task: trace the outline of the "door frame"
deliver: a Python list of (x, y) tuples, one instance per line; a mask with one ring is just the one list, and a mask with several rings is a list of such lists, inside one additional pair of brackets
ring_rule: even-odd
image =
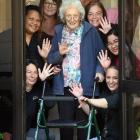
[(24, 0), (12, 0), (12, 40), (12, 54), (13, 54), (12, 58), (13, 64), (12, 62), (13, 70), (12, 68), (13, 76), (13, 83), (12, 87), (13, 99), (13, 139), (16, 140), (25, 140), (26, 131), (25, 130), (25, 118), (26, 120), (25, 113), (25, 105), (24, 84), (25, 86), (24, 81), (25, 81), (24, 72), (25, 67), (24, 62), (24, 45), (25, 47), (24, 38)]

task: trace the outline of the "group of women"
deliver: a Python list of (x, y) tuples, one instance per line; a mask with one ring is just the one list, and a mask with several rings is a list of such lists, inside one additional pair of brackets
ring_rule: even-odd
[[(27, 140), (33, 140), (36, 124), (36, 105), (34, 101), (35, 96), (40, 97), (42, 90), (42, 81), (47, 79), (46, 90), (46, 95), (48, 89), (53, 95), (76, 96), (79, 102), (73, 102), (69, 103), (65, 102), (59, 102), (58, 104), (59, 118), (63, 120), (65, 119), (72, 120), (80, 120), (87, 119), (88, 106), (87, 102), (95, 107), (106, 109), (102, 114), (107, 117), (106, 121), (102, 116), (103, 125), (102, 133), (105, 127), (108, 130), (105, 136), (102, 135), (102, 139), (107, 140), (119, 140), (119, 131), (118, 122), (119, 104), (118, 81), (118, 70), (117, 66), (119, 65), (118, 58), (119, 53), (118, 32), (118, 26), (110, 23), (106, 15), (106, 11), (101, 2), (97, 0), (65, 0), (61, 2), (58, 0), (40, 0), (40, 6), (30, 5), (26, 6), (25, 11), (25, 28), (26, 50), (26, 57), (27, 61), (26, 70), (26, 103), (27, 115), (26, 119), (27, 125)], [(107, 85), (105, 93), (101, 93), (100, 86), (96, 88), (95, 99), (91, 99), (93, 91), (93, 83), (95, 78), (99, 77), (99, 82), (103, 82), (105, 77)], [(73, 130), (69, 128), (65, 129), (61, 128), (60, 131), (60, 140), (73, 140)], [(77, 135), (77, 140), (85, 140), (86, 134), (86, 130), (78, 130)], [(40, 134), (40, 140), (44, 140), (43, 134)], [(81, 108), (77, 108), (79, 103), (80, 103)]]
[[(115, 140), (115, 139), (119, 140), (119, 136), (118, 133), (119, 129), (117, 124), (119, 103), (118, 84), (118, 71), (117, 66), (119, 65), (118, 58), (119, 51), (118, 46), (118, 30), (117, 26), (110, 23), (107, 18), (105, 9), (100, 1), (92, 1), (84, 7), (80, 1), (67, 0), (62, 2), (55, 0), (40, 0), (40, 7), (34, 6), (32, 5), (26, 6), (25, 19), (26, 43), (26, 58), (37, 62), (40, 69), (38, 71), (34, 63), (28, 64), (26, 68), (26, 82), (27, 112), (27, 121), (29, 126), (27, 130), (27, 139), (32, 139), (34, 134), (36, 121), (36, 107), (33, 100), (34, 96), (41, 97), (42, 85), (42, 81), (37, 81), (38, 73), (41, 80), (44, 81), (48, 76), (52, 75), (47, 83), (50, 84), (51, 91), (54, 95), (73, 96), (77, 97), (81, 106), (86, 105), (86, 102), (100, 108), (107, 108), (108, 111), (103, 113), (107, 118), (107, 123), (104, 119), (103, 129), (107, 127), (108, 132), (105, 137), (101, 138), (107, 140), (111, 139)], [(62, 120), (78, 120), (87, 119), (87, 114), (83, 111), (84, 106), (80, 109), (77, 108), (79, 102), (62, 102), (64, 101), (58, 103), (59, 118)], [(101, 93), (100, 86), (96, 89), (95, 99), (90, 99), (92, 96), (94, 78), (99, 77), (99, 82), (103, 82), (104, 78), (104, 73), (106, 73), (106, 79), (107, 85), (106, 89), (110, 89), (108, 95), (106, 90), (105, 94)], [(60, 140), (73, 140), (73, 129), (66, 129), (60, 128)], [(78, 130), (77, 135), (77, 139), (82, 140), (86, 138), (86, 130)], [(28, 69), (34, 66), (34, 72), (37, 74), (31, 74), (33, 71)], [(79, 95), (79, 91), (75, 93), (77, 89), (83, 92)], [(44, 139), (42, 131), (40, 139)], [(31, 76), (28, 76), (30, 72)]]

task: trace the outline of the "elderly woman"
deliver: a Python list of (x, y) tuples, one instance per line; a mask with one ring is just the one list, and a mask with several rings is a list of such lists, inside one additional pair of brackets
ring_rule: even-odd
[[(98, 62), (97, 57), (98, 52), (104, 47), (102, 42), (95, 28), (88, 23), (84, 21), (85, 12), (83, 7), (80, 1), (68, 0), (63, 2), (59, 10), (60, 18), (63, 23), (56, 26), (55, 31), (55, 35), (52, 41), (52, 47), (48, 56), (48, 62), (52, 64), (60, 64), (62, 67), (62, 71), (58, 74), (54, 76), (53, 90), (54, 94), (59, 95), (69, 96), (73, 96), (71, 92), (69, 91), (69, 87), (74, 83), (81, 83), (84, 91), (84, 95), (90, 97), (92, 96), (93, 88), (93, 82), (94, 78), (98, 76), (101, 82), (104, 78), (102, 72), (103, 72)], [(82, 110), (78, 110), (77, 114), (77, 107), (74, 102), (64, 103), (62, 102), (58, 104), (59, 109), (60, 119), (75, 120), (75, 116), (77, 117), (76, 119), (82, 119), (86, 116)], [(65, 129), (61, 131), (61, 140), (73, 140), (73, 131), (70, 129)], [(86, 137), (82, 136), (86, 133), (78, 133), (78, 139), (82, 140)], [(82, 113), (79, 116), (79, 112)]]

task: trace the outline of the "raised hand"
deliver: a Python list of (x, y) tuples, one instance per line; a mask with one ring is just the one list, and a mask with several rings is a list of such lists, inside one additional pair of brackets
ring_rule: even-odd
[(99, 51), (99, 55), (97, 57), (102, 67), (105, 69), (109, 67), (111, 63), (111, 60), (109, 56), (108, 58), (108, 53), (106, 49), (104, 54), (104, 51), (102, 49), (100, 53)]
[(111, 28), (111, 24), (107, 19), (106, 17), (103, 18), (102, 16), (99, 21), (101, 26), (102, 27), (98, 29), (102, 32), (102, 33), (107, 34)]
[(61, 55), (64, 55), (68, 53), (69, 51), (68, 47), (66, 43), (58, 43), (59, 47), (59, 51)]
[(47, 66), (47, 63), (45, 63), (43, 68), (42, 73), (40, 67), (38, 70), (39, 74), (39, 78), (43, 81), (48, 77), (53, 74), (55, 73), (53, 71), (54, 67), (50, 67), (53, 65), (51, 64)]
[(43, 39), (42, 45), (42, 49), (38, 44), (37, 49), (38, 47), (38, 51), (40, 55), (44, 60), (48, 58), (47, 57), (50, 51), (52, 45), (51, 44), (49, 39), (47, 38), (48, 39)]
[(83, 95), (83, 89), (81, 85), (82, 84), (79, 84), (73, 83), (71, 86), (69, 91), (76, 97), (78, 98)]

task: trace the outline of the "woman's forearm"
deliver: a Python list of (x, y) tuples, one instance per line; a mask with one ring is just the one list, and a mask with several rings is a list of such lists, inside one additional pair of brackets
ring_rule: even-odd
[(99, 108), (108, 108), (108, 104), (106, 99), (104, 98), (100, 98), (102, 99), (87, 99), (87, 102), (92, 105)]
[(88, 104), (83, 104), (82, 106), (80, 103), (80, 106), (84, 112), (88, 115), (89, 115), (90, 109)]

